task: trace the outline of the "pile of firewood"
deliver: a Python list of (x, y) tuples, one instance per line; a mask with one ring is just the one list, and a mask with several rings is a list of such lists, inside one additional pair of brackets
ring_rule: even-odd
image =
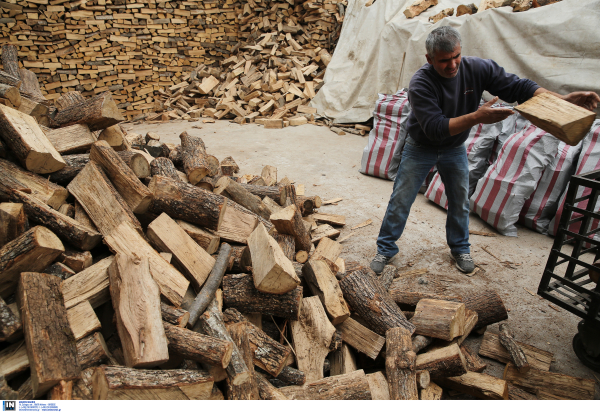
[[(134, 2), (122, 0), (95, 0), (71, 2), (52, 0), (13, 0), (0, 3), (0, 44), (16, 44), (23, 68), (37, 75), (41, 84), (41, 91), (48, 100), (53, 100), (69, 91), (80, 91), (86, 98), (110, 90), (128, 120), (155, 111), (155, 94), (164, 99), (170, 87), (188, 80), (193, 69), (198, 74), (210, 73), (219, 86), (211, 83), (211, 96), (231, 96), (237, 89), (230, 83), (236, 78), (252, 78), (254, 84), (256, 72), (266, 77), (262, 83), (270, 86), (280, 80), (290, 84), (298, 83), (290, 93), (309, 95), (317, 88), (319, 79), (330, 53), (334, 50), (341, 28), (346, 0), (314, 0), (307, 2), (288, 0), (206, 0), (201, 2), (163, 1)], [(288, 86), (283, 93), (280, 88), (268, 93), (288, 94)], [(189, 106), (198, 105), (192, 100), (183, 100)], [(276, 72), (281, 74), (281, 79), (271, 80)], [(304, 81), (315, 82), (312, 90)], [(171, 112), (176, 109), (185, 110), (173, 104)], [(239, 86), (253, 87), (240, 81)], [(215, 70), (202, 70), (209, 65)]]

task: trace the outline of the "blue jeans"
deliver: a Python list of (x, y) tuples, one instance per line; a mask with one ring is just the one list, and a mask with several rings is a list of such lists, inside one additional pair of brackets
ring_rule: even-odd
[(446, 224), (446, 237), (452, 253), (464, 254), (470, 252), (469, 234), (468, 230), (469, 222), (469, 201), (468, 196), (469, 184), (468, 177), (469, 173), (466, 149), (463, 145), (453, 148), (440, 149), (418, 145), (409, 137), (403, 149), (402, 158), (394, 184), (392, 193), (377, 241), (377, 249), (378, 253), (390, 258), (397, 254), (399, 249), (396, 243), (403, 233), (410, 210), (422, 185), (433, 166), (437, 166), (438, 171), (443, 182), (448, 200), (448, 208)]

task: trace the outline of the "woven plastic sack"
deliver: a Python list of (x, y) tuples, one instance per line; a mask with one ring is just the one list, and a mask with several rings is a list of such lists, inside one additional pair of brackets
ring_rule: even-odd
[[(582, 145), (575, 173), (577, 175), (600, 169), (600, 120), (596, 120), (588, 133), (582, 141)], [(565, 204), (568, 184), (561, 196), (558, 208), (549, 226), (548, 234), (555, 236), (558, 232), (558, 228)], [(591, 189), (580, 187), (575, 198), (579, 198), (590, 193)], [(575, 222), (567, 229), (577, 234), (580, 228), (581, 222)], [(576, 207), (584, 209), (587, 207), (587, 199), (576, 204)], [(599, 227), (600, 223), (597, 219), (593, 219), (591, 229)], [(600, 201), (595, 205), (594, 212), (600, 212)], [(579, 214), (574, 214), (573, 219), (581, 215)]]
[(368, 145), (363, 149), (360, 172), (364, 174), (387, 179), (394, 181), (398, 168), (407, 133), (407, 122), (410, 106), (407, 89), (403, 89), (392, 95), (380, 94), (374, 113), (373, 127), (369, 135)]
[(559, 142), (558, 152), (551, 165), (545, 169), (535, 191), (525, 203), (519, 217), (519, 223), (542, 234), (547, 234), (550, 222), (556, 214), (561, 196), (568, 184), (570, 177), (574, 174), (583, 143), (583, 141), (575, 146), (571, 146), (563, 142)]
[(517, 236), (517, 230), (515, 226), (526, 199), (533, 193), (544, 170), (551, 163), (557, 152), (559, 142), (556, 138), (535, 126), (531, 125), (526, 129), (509, 137), (500, 150), (498, 159), (487, 171), (485, 175), (478, 183), (474, 195), (470, 198), (471, 210), (475, 212), (485, 221), (494, 227), (502, 234), (508, 236)]

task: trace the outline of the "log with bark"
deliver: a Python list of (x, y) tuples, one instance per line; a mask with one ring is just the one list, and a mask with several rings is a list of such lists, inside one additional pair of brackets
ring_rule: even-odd
[(328, 359), (330, 363), (330, 376), (341, 375), (352, 372), (358, 370), (356, 360), (356, 358), (349, 345), (342, 343), (340, 347), (330, 352)]
[[(485, 331), (478, 355), (494, 359), (503, 363), (508, 363), (512, 361), (511, 355), (501, 343), (499, 335), (491, 332)], [(524, 353), (528, 362), (532, 368), (545, 371), (549, 371), (552, 362), (554, 358), (553, 354), (547, 351), (542, 350), (530, 345), (520, 342), (516, 342)]]
[(151, 172), (150, 165), (147, 159), (142, 154), (131, 151), (123, 150), (125, 151), (118, 151), (117, 154), (129, 167), (139, 179), (141, 179), (149, 177)]
[(295, 240), (296, 251), (302, 250), (307, 252), (311, 251), (312, 244), (310, 236), (304, 225), (301, 215), (294, 204), (293, 204), (278, 212), (270, 216), (271, 221), (279, 233), (286, 234), (294, 236)]
[(17, 334), (21, 329), (22, 325), (20, 319), (20, 315), (14, 313), (4, 300), (0, 296), (0, 342), (7, 341), (14, 341)]
[(472, 350), (465, 346), (461, 346), (460, 348), (463, 355), (466, 361), (467, 366), (467, 370), (471, 372), (476, 372), (480, 373), (487, 368), (487, 364), (483, 362), (476, 352), (472, 351)]
[(110, 354), (103, 337), (101, 333), (98, 332), (83, 338), (77, 342), (76, 346), (77, 348), (77, 355), (78, 361), (82, 370), (100, 365), (101, 364), (109, 362)]
[(9, 102), (8, 106), (12, 105), (12, 107), (18, 109), (22, 102), (22, 98), (18, 87), (16, 87), (4, 84), (0, 84), (0, 98), (8, 101)]
[(177, 181), (181, 181), (177, 170), (172, 162), (168, 158), (160, 157), (154, 159), (150, 164), (150, 172), (151, 176), (159, 175), (160, 176), (164, 176), (173, 179)]
[(82, 94), (78, 91), (70, 91), (63, 94), (55, 100), (55, 106), (59, 112), (69, 107), (74, 105), (84, 103), (85, 99)]
[(491, 324), (499, 322), (508, 319), (508, 313), (500, 296), (494, 290), (484, 290), (474, 293), (462, 295), (462, 301), (467, 309), (477, 312), (478, 316), (478, 321), (474, 328), (475, 329), (479, 329)]
[(265, 219), (269, 219), (271, 214), (270, 209), (263, 203), (259, 197), (251, 193), (240, 184), (234, 181), (229, 176), (222, 176), (217, 182), (213, 193), (226, 195), (229, 198)]
[(345, 300), (337, 279), (326, 260), (319, 259), (314, 261), (311, 257), (311, 260), (303, 266), (303, 277), (314, 295), (318, 296), (331, 320), (332, 324), (335, 325), (342, 323), (350, 316), (350, 310)]
[(368, 380), (372, 398), (374, 400), (390, 400), (390, 396), (389, 387), (387, 380), (385, 376), (382, 372), (376, 372), (365, 375)]
[(200, 181), (204, 176), (214, 176), (218, 174), (220, 170), (219, 162), (217, 158), (207, 154), (204, 143), (200, 137), (192, 136), (185, 131), (180, 134), (181, 144), (181, 152), (183, 168), (187, 176), (190, 183), (194, 185)]
[(508, 387), (506, 381), (486, 374), (472, 372), (468, 372), (460, 376), (441, 378), (437, 378), (436, 381), (439, 385), (461, 392), (471, 395), (479, 399), (502, 400), (508, 400)]
[(184, 358), (220, 366), (226, 368), (230, 361), (233, 349), (233, 344), (228, 341), (199, 333), (180, 327), (174, 326), (167, 322), (163, 322), (164, 329), (168, 340), (168, 345), (170, 350)]
[(259, 400), (259, 389), (253, 364), (253, 355), (249, 337), (247, 333), (249, 322), (241, 322), (227, 325), (227, 330), (238, 349), (249, 371), (249, 378), (244, 382), (240, 384), (235, 383), (229, 377), (226, 381), (226, 394), (228, 400)]
[(239, 167), (235, 161), (231, 156), (229, 156), (220, 161), (220, 165), (221, 171), (223, 175), (228, 176), (232, 176), (240, 171)]
[(273, 186), (271, 187), (267, 186), (255, 185), (240, 183), (240, 185), (251, 193), (261, 198), (268, 197), (275, 201), (275, 202), (281, 206), (285, 205), (285, 192), (282, 186)]
[(19, 67), (18, 56), (18, 50), (17, 46), (10, 44), (2, 44), (1, 57), (4, 72), (5, 71), (8, 74), (15, 77), (15, 78), (20, 79)]
[(500, 333), (499, 336), (501, 344), (508, 352), (512, 361), (520, 373), (527, 373), (531, 367), (525, 354), (516, 341), (511, 330), (507, 324), (504, 323), (499, 326)]
[(431, 376), (434, 380), (441, 376), (459, 376), (465, 374), (467, 371), (466, 361), (458, 345), (455, 344), (450, 346), (438, 349), (435, 349), (417, 356), (416, 363), (416, 370), (428, 370)]
[(89, 129), (87, 125), (83, 125), (77, 124), (58, 129), (45, 129), (45, 134), (56, 150), (62, 155), (82, 153), (89, 151), (93, 143), (97, 140), (94, 134)]
[(386, 373), (389, 384), (391, 400), (418, 400), (418, 394), (415, 365), (417, 356), (412, 350), (412, 346), (411, 333), (403, 327), (389, 329), (386, 333)]
[(365, 354), (372, 359), (376, 359), (385, 343), (385, 338), (375, 333), (352, 318), (349, 318), (336, 326), (337, 330), (342, 332), (342, 340), (347, 343), (358, 351)]
[(417, 304), (414, 315), (410, 321), (416, 328), (415, 333), (449, 341), (453, 340), (455, 337), (463, 335), (465, 330), (465, 305), (461, 303), (440, 300), (426, 299), (422, 299)]
[(458, 17), (462, 15), (469, 14), (469, 15), (477, 13), (478, 9), (479, 8), (472, 3), (471, 4), (465, 5), (459, 5), (456, 10), (456, 16)]
[(66, 155), (62, 156), (62, 157), (66, 164), (64, 168), (48, 175), (50, 181), (65, 186), (69, 184), (75, 177), (85, 166), (89, 161), (89, 152), (84, 154), (80, 154)]
[(88, 300), (77, 305), (67, 309), (67, 315), (71, 329), (76, 340), (79, 340), (92, 333), (98, 330), (100, 330), (101, 326), (100, 322)]
[(105, 129), (118, 123), (125, 120), (112, 97), (110, 92), (105, 92), (84, 101), (69, 106), (58, 112), (51, 122), (53, 127), (63, 127), (75, 124), (86, 124), (92, 131)]
[(412, 340), (413, 342), (413, 352), (418, 353), (423, 349), (431, 344), (433, 340), (433, 338), (420, 335), (415, 335)]
[(24, 205), (20, 203), (0, 203), (0, 248), (9, 242), (13, 240), (22, 234), (27, 231), (29, 225)]
[(182, 220), (175, 220), (179, 225), (192, 239), (208, 253), (212, 255), (216, 252), (219, 247), (220, 241), (220, 237), (216, 234), (203, 229), (190, 223), (186, 222)]
[(295, 251), (295, 241), (294, 237), (290, 235), (280, 234), (275, 232), (271, 235), (279, 245), (283, 252), (286, 257), (293, 263), (296, 254)]
[(421, 391), (420, 394), (420, 400), (441, 400), (442, 398), (443, 393), (443, 389), (435, 383), (434, 382), (430, 382), (429, 386)]
[(72, 250), (66, 250), (59, 256), (58, 260), (70, 268), (77, 273), (83, 270), (92, 265), (93, 261), (93, 257), (89, 251), (81, 252), (76, 251)]
[(363, 370), (359, 370), (347, 374), (334, 376), (322, 379), (300, 386), (290, 386), (279, 389), (287, 398), (295, 400), (372, 400), (369, 383)]
[(255, 375), (258, 387), (260, 399), (265, 400), (288, 400), (288, 398), (277, 388), (270, 383), (262, 374), (257, 372)]

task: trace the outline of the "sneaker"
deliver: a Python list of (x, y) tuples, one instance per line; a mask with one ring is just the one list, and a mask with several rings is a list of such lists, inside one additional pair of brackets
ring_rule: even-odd
[(385, 256), (378, 253), (377, 253), (373, 260), (372, 260), (370, 264), (370, 268), (378, 275), (381, 274), (381, 273), (391, 258), (389, 258)]
[(459, 254), (451, 253), (451, 257), (455, 260), (457, 268), (461, 271), (465, 273), (470, 273), (474, 271), (475, 267), (474, 261), (469, 253), (465, 254)]

